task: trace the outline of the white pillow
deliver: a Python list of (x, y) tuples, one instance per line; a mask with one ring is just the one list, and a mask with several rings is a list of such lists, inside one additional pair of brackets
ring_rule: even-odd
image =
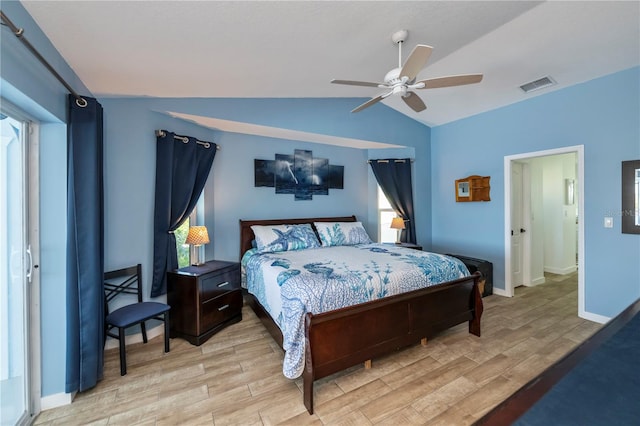
[(313, 222), (318, 234), (323, 247), (347, 245), (367, 244), (372, 242), (361, 222)]
[(255, 236), (256, 247), (259, 252), (273, 252), (295, 250), (320, 247), (320, 244), (310, 224), (302, 224), (300, 225), (273, 225), (267, 226), (255, 225), (251, 226)]

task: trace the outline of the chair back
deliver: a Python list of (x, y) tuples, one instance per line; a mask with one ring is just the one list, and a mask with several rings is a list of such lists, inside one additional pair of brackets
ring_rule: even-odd
[(142, 295), (141, 264), (136, 264), (138, 265), (107, 272), (104, 275), (105, 304), (108, 309), (108, 303), (121, 294), (129, 294), (136, 295), (138, 304), (142, 302)]

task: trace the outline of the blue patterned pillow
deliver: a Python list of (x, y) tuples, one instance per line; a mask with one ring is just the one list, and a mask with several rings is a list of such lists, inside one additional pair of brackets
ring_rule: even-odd
[(361, 222), (315, 222), (314, 225), (318, 232), (323, 247), (346, 245), (367, 244), (372, 242)]
[(251, 226), (255, 236), (256, 245), (258, 252), (272, 252), (296, 250), (319, 247), (320, 244), (310, 224), (303, 224), (301, 225), (281, 225), (263, 226), (257, 225)]

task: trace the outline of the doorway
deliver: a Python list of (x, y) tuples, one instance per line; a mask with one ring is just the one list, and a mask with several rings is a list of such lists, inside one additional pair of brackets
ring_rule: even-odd
[(0, 424), (17, 425), (30, 424), (34, 416), (39, 410), (40, 389), (39, 310), (39, 277), (36, 261), (39, 253), (38, 240), (38, 153), (37, 137), (33, 136), (38, 126), (18, 110), (3, 101), (0, 116), (0, 232), (1, 237), (0, 248)]
[[(576, 178), (558, 179), (552, 192), (556, 198), (560, 197), (559, 206), (555, 206), (551, 214), (568, 230), (563, 232), (573, 232), (575, 248), (572, 252), (574, 257), (573, 270), (577, 268), (578, 278), (578, 315), (584, 318), (585, 311), (584, 300), (584, 229), (582, 220), (584, 208), (582, 185), (584, 181), (584, 147), (581, 145), (514, 155), (504, 157), (505, 199), (505, 287), (504, 296), (510, 297), (514, 296), (514, 288), (520, 285), (536, 285), (544, 281), (536, 271), (540, 271), (547, 266), (544, 259), (536, 258), (536, 251), (531, 248), (543, 243), (551, 251), (554, 246), (553, 241), (544, 241), (544, 230), (540, 226), (542, 215), (550, 214), (536, 207), (542, 196), (550, 196), (536, 189), (537, 179), (541, 179), (532, 165), (546, 157), (559, 159), (563, 156), (574, 158), (570, 175)], [(573, 219), (573, 227), (565, 226)], [(547, 230), (547, 234), (556, 235)], [(571, 271), (568, 266), (564, 270)], [(572, 211), (575, 216), (571, 217)]]

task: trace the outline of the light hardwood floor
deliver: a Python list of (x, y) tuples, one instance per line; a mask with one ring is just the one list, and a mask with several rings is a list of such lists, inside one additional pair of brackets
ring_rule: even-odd
[(181, 339), (171, 339), (171, 353), (163, 354), (162, 335), (146, 344), (134, 344), (127, 347), (128, 375), (120, 377), (117, 348), (106, 351), (104, 379), (92, 390), (79, 394), (72, 404), (43, 412), (36, 419), (36, 424), (120, 424), (124, 425), (241, 424), (340, 424), (347, 425), (388, 424), (466, 425), (473, 422), (596, 331), (602, 326), (577, 317), (577, 274), (568, 277), (548, 276), (546, 284), (532, 288), (517, 288), (513, 298), (490, 296), (483, 299), (485, 306), (481, 338), (468, 334), (466, 323), (432, 338), (425, 347), (418, 344), (380, 359), (373, 359), (373, 368), (368, 370), (358, 366), (318, 381), (315, 386), (315, 415), (308, 415), (302, 401), (301, 380), (287, 380), (281, 373), (282, 352), (248, 306), (243, 307), (243, 320), (218, 333), (199, 348)]

